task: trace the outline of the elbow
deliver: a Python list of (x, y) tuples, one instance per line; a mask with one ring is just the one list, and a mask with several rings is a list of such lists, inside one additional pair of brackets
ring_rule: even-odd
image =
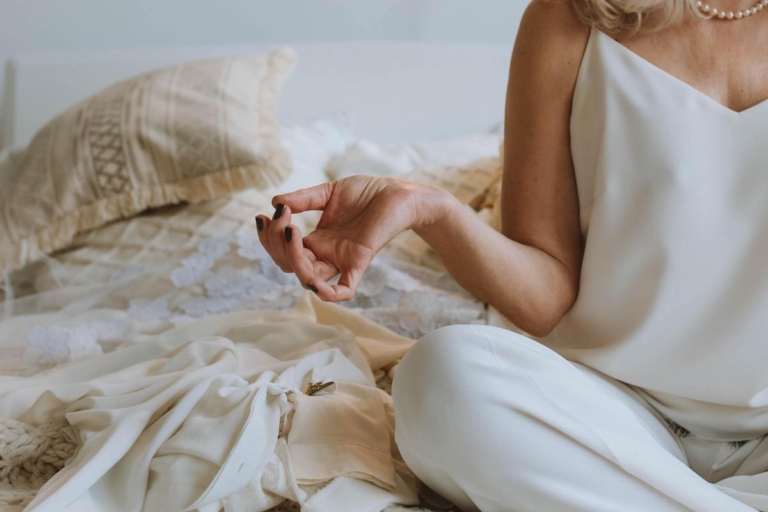
[(576, 291), (558, 300), (551, 300), (539, 305), (539, 307), (534, 307), (517, 326), (527, 334), (535, 338), (543, 338), (549, 335), (557, 326), (566, 314), (572, 307), (576, 299)]
[(518, 325), (519, 328), (532, 337), (537, 338), (543, 338), (549, 335), (559, 323), (563, 316), (549, 318), (532, 320), (523, 325)]
[(525, 334), (533, 338), (543, 338), (550, 334), (554, 328), (556, 324), (552, 325), (536, 324), (528, 327), (518, 326)]

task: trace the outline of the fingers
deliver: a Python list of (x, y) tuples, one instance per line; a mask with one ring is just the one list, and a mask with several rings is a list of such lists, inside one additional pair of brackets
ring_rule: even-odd
[(342, 272), (341, 276), (337, 284), (332, 285), (321, 279), (311, 279), (307, 284), (308, 288), (314, 287), (317, 291), (316, 293), (322, 300), (332, 302), (348, 301), (353, 298), (360, 283), (362, 277), (363, 271), (359, 269), (350, 269), (352, 270)]
[(289, 193), (275, 196), (272, 200), (273, 206), (277, 208), (279, 204), (283, 204), (291, 209), (295, 213), (299, 213), (311, 210), (323, 210), (330, 199), (334, 188), (334, 182), (328, 182), (323, 184)]
[(277, 208), (272, 219), (264, 215), (257, 215), (255, 219), (259, 239), (265, 249), (274, 261), (285, 273), (292, 273), (292, 268), (286, 256), (285, 227), (290, 223), (290, 210), (283, 206)]
[(316, 279), (325, 282), (338, 274), (338, 270), (330, 264), (323, 261), (319, 261), (313, 251), (307, 248), (305, 245), (299, 228), (294, 225), (290, 225), (286, 227), (286, 235), (290, 232), (290, 238), (286, 236), (286, 253), (290, 264), (294, 272), (304, 287), (310, 288), (306, 285)]
[(257, 231), (259, 239), (262, 245), (271, 257), (272, 255), (271, 244), (268, 235), (268, 231), (270, 223), (270, 218), (264, 215), (257, 215), (255, 219), (256, 223)]
[(355, 269), (343, 271), (337, 284), (331, 285), (327, 281), (337, 274), (338, 270), (330, 264), (318, 260), (315, 254), (309, 249), (304, 246), (302, 235), (298, 227), (287, 222), (290, 217), (290, 210), (286, 207), (278, 215), (276, 210), (275, 218), (269, 219), (262, 215), (257, 216), (257, 228), (259, 232), (259, 237), (266, 250), (283, 271), (289, 273), (294, 272), (304, 287), (314, 292), (324, 301), (335, 302), (347, 301), (352, 299), (361, 281), (363, 270)]
[(286, 236), (289, 236), (285, 229), (290, 225), (291, 213), (290, 208), (282, 204), (278, 204), (272, 219), (269, 221), (269, 226), (264, 228), (269, 245), (268, 251), (277, 265), (280, 267), (283, 272), (289, 273), (293, 272), (292, 267), (288, 259), (286, 248)]
[(314, 253), (304, 248), (301, 232), (295, 225), (290, 225), (285, 228), (286, 240), (286, 256), (289, 264), (301, 283), (307, 283), (313, 276), (313, 264), (317, 261)]
[[(260, 241), (277, 265), (286, 273), (295, 273), (304, 287), (314, 292), (323, 300), (333, 302), (347, 301), (353, 299), (362, 277), (365, 268), (358, 268), (342, 271), (337, 284), (329, 284), (328, 280), (340, 273), (336, 267), (326, 261), (320, 261), (315, 253), (306, 246), (299, 228), (290, 223), (292, 213), (296, 211), (289, 204), (277, 203), (274, 215), (271, 219), (263, 215), (255, 217)], [(293, 201), (293, 205), (300, 209), (315, 209), (325, 206), (324, 198), (329, 197), (333, 190), (332, 183), (275, 197), (273, 201), (284, 200)]]

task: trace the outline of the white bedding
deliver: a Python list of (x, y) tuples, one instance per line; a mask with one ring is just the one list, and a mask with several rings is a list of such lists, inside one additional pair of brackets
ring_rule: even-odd
[[(306, 510), (341, 512), (377, 511), (392, 502), (416, 503), (410, 472), (400, 462), (391, 438), (392, 422), (388, 391), (396, 362), (413, 340), (388, 331), (382, 324), (415, 338), (447, 323), (483, 322), (484, 306), (441, 273), (382, 258), (373, 263), (357, 297), (345, 306), (328, 306), (316, 300), (270, 261), (254, 236), (232, 235), (202, 239), (195, 251), (178, 250), (185, 258), (116, 272), (107, 281), (74, 283), (14, 300), (15, 315), (0, 322), (4, 373), (19, 375), (0, 378), (0, 417), (39, 427), (53, 420), (79, 447), (77, 456), (43, 488), (34, 510), (134, 510), (142, 502), (147, 510), (247, 510), (236, 503), (247, 494), (248, 510), (265, 510), (284, 500), (325, 503)], [(330, 381), (338, 382), (332, 400), (305, 418), (302, 428), (288, 414), (298, 414), (302, 388), (309, 382)], [(250, 454), (248, 471), (235, 480), (225, 476), (230, 469), (229, 458)], [(204, 454), (207, 462), (193, 472), (189, 461), (202, 457), (191, 446), (202, 435), (213, 452)], [(253, 418), (258, 444), (237, 445), (246, 433), (245, 417)], [(312, 497), (318, 484), (338, 481), (334, 498)], [(212, 403), (229, 396), (236, 397), (226, 410), (210, 409)], [(318, 452), (296, 447), (296, 443), (335, 445)], [(11, 481), (0, 478), (0, 504)], [(161, 492), (169, 486), (184, 485), (185, 492)], [(337, 445), (341, 438), (369, 449)], [(362, 496), (353, 508), (342, 508), (354, 496)], [(163, 422), (174, 425), (170, 432), (157, 432)], [(196, 428), (198, 415), (210, 420)], [(126, 474), (145, 475), (126, 482)], [(316, 441), (326, 435), (331, 441)]]
[[(417, 504), (417, 483), (402, 462), (392, 439), (393, 419), (388, 391), (398, 359), (413, 340), (445, 324), (485, 322), (485, 305), (462, 290), (447, 274), (381, 256), (373, 261), (354, 300), (332, 307), (312, 299), (293, 277), (282, 273), (261, 248), (250, 220), (256, 211), (268, 211), (270, 194), (249, 190), (226, 199), (190, 207), (174, 207), (112, 224), (78, 238), (73, 248), (14, 275), (16, 298), (8, 297), (6, 316), (0, 323), (3, 356), (0, 360), (0, 384), (0, 457), (15, 444), (2, 441), (3, 421), (17, 421), (37, 435), (42, 428), (56, 433), (61, 453), (72, 455), (62, 435), (78, 453), (51, 479), (24, 473), (29, 461), (20, 461), (0, 474), (0, 501), (9, 510), (20, 510), (37, 495), (30, 510), (224, 510), (228, 512), (266, 510), (288, 499), (316, 512), (377, 512), (390, 503)], [(322, 179), (319, 166), (346, 148), (352, 136), (342, 116), (290, 128), (295, 160), (304, 170), (288, 187), (305, 186)], [(330, 394), (310, 397), (301, 392), (309, 382), (335, 381)]]
[[(77, 456), (42, 489), (34, 510), (137, 510), (140, 503), (151, 510), (265, 510), (285, 500), (318, 504), (305, 510), (336, 512), (377, 511), (389, 503), (417, 503), (411, 474), (401, 463), (391, 439), (391, 400), (387, 394), (396, 362), (413, 340), (388, 331), (382, 324), (415, 338), (445, 324), (484, 321), (484, 305), (461, 290), (447, 275), (383, 258), (374, 261), (356, 298), (344, 307), (320, 303), (274, 265), (254, 237), (233, 235), (203, 239), (197, 248), (180, 261), (145, 268), (125, 268), (103, 283), (73, 284), (15, 300), (16, 314), (0, 322), (0, 338), (5, 344), (3, 363), (5, 373), (24, 374), (0, 379), (0, 416), (38, 427), (53, 420), (80, 447)], [(302, 388), (309, 382), (330, 381), (338, 382), (332, 404), (306, 414), (302, 428), (288, 414), (298, 414)], [(226, 476), (231, 469), (230, 458), (250, 454), (247, 472), (235, 479)], [(342, 488), (327, 499), (312, 485), (336, 482)], [(194, 439), (204, 436), (210, 451), (203, 456), (193, 449)], [(310, 452), (296, 444), (331, 444), (335, 447)], [(234, 397), (224, 411), (212, 406), (224, 397)], [(256, 429), (249, 444), (239, 444), (250, 428)], [(0, 504), (10, 481), (0, 479)], [(183, 485), (185, 492), (167, 493), (168, 486)], [(342, 446), (341, 438), (368, 449)], [(361, 499), (351, 508), (343, 508), (355, 495)], [(199, 456), (208, 462), (191, 472)], [(127, 481), (124, 474), (145, 475)], [(171, 431), (157, 431), (167, 421)], [(279, 431), (280, 421), (292, 424)], [(198, 416), (209, 419), (198, 427)]]
[[(414, 477), (401, 461), (392, 440), (393, 416), (390, 396), (375, 387), (371, 368), (395, 361), (412, 342), (350, 318), (347, 326), (358, 331), (357, 337), (347, 327), (323, 325), (323, 311), (316, 312), (308, 299), (291, 313), (252, 312), (213, 316), (150, 336), (137, 334), (143, 328), (133, 325), (134, 337), (119, 350), (28, 377), (0, 379), (0, 416), (33, 425), (55, 424), (78, 448), (74, 456), (37, 494), (28, 507), (37, 511), (224, 510), (229, 512), (266, 510), (288, 498), (316, 512), (376, 511), (393, 502), (416, 504)], [(11, 505), (2, 493), (10, 482), (17, 492), (28, 489), (30, 497), (36, 493), (28, 470), (20, 468), (0, 484), (0, 504)], [(102, 310), (74, 316), (74, 322), (111, 321), (113, 312)], [(334, 381), (333, 386), (312, 397), (302, 391), (308, 383)], [(4, 324), (0, 332), (6, 336), (19, 321)]]

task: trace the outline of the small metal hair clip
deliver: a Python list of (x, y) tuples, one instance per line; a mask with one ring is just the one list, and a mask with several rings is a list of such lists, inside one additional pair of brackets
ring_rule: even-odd
[(308, 383), (304, 390), (304, 394), (311, 396), (318, 392), (331, 386), (335, 385), (335, 381), (329, 381), (327, 382)]

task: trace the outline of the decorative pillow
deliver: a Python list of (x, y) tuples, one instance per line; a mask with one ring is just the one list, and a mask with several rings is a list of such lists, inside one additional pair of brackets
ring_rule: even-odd
[[(457, 199), (473, 208), (484, 221), (493, 225), (491, 212), (495, 192), (499, 187), (502, 175), (502, 160), (499, 156), (476, 161), (464, 166), (450, 166), (419, 170), (402, 177), (410, 180), (442, 187), (452, 193)], [(385, 247), (384, 252), (395, 258), (437, 270), (445, 270), (439, 256), (417, 235), (409, 230), (399, 235)]]
[(281, 183), (291, 172), (290, 158), (280, 144), (280, 127), (274, 115), (281, 86), (294, 66), (294, 53), (282, 48), (268, 55), (221, 58), (187, 63), (154, 71), (115, 85), (64, 112), (41, 129), (24, 152), (6, 160), (0, 171), (3, 186), (0, 191), (0, 271), (9, 271), (70, 244), (77, 234), (152, 207), (209, 199), (251, 187), (263, 188)]

